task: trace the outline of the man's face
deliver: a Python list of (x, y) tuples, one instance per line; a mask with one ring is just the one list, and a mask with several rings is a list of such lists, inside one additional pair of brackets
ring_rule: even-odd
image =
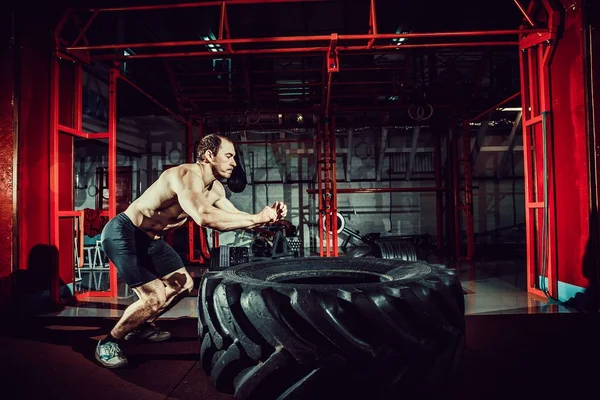
[(214, 157), (211, 162), (213, 173), (216, 177), (229, 178), (231, 175), (234, 167), (237, 165), (234, 158), (235, 154), (235, 149), (233, 143), (232, 143), (223, 139), (218, 152)]

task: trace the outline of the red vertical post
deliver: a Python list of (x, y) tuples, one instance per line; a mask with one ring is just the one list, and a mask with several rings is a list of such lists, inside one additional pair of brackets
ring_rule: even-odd
[[(549, 118), (552, 114), (552, 105), (550, 99), (549, 70), (549, 59), (555, 45), (552, 40), (541, 40), (531, 34), (520, 39), (522, 43), (520, 57), (521, 74), (523, 143), (525, 187), (525, 211), (527, 254), (527, 284), (529, 293), (558, 298), (556, 223), (556, 206), (552, 194), (554, 190), (554, 173), (552, 144), (554, 139), (551, 133)], [(540, 285), (539, 279), (547, 279), (547, 284)], [(537, 40), (531, 42), (532, 37)], [(551, 22), (555, 18), (549, 18)]]
[[(196, 225), (193, 220), (189, 220), (187, 224), (188, 230), (188, 258), (189, 262), (200, 262), (202, 258), (195, 258), (195, 234), (194, 229)], [(186, 128), (186, 144), (187, 148), (186, 155), (186, 163), (192, 163), (193, 161), (194, 142), (193, 141), (193, 123), (191, 119), (187, 121)]]
[(331, 140), (331, 209), (332, 232), (333, 238), (332, 244), (334, 257), (338, 256), (338, 239), (337, 206), (337, 171), (336, 150), (337, 144), (336, 135), (335, 116), (331, 116), (331, 131), (330, 129)]
[(324, 136), (322, 144), (324, 148), (323, 154), (324, 178), (323, 176), (324, 192), (324, 203), (325, 219), (326, 255), (328, 258), (331, 254), (331, 201), (330, 178), (330, 171), (331, 167), (330, 162), (330, 127), (328, 119), (324, 126), (323, 133), (324, 131)]
[(461, 201), (460, 201), (459, 172), (459, 158), (460, 156), (458, 146), (458, 130), (454, 131), (451, 131), (452, 137), (450, 141), (451, 147), (449, 150), (449, 155), (451, 151), (452, 171), (453, 199), (454, 210), (454, 234), (455, 256), (457, 260), (461, 258), (461, 224), (460, 207)]
[[(50, 72), (50, 246), (54, 247), (58, 254), (60, 249), (59, 236), (59, 140), (58, 120), (59, 116), (59, 79), (60, 67), (58, 58), (54, 55), (51, 59)], [(59, 289), (60, 289), (59, 278), (59, 265), (52, 265), (50, 289), (50, 298), (53, 303), (58, 304), (60, 300)], [(58, 264), (58, 256), (56, 261)]]
[(461, 162), (463, 166), (463, 174), (464, 178), (463, 182), (464, 188), (464, 200), (461, 208), (464, 212), (465, 219), (466, 249), (466, 254), (465, 258), (468, 262), (474, 258), (474, 230), (473, 207), (472, 167), (471, 158), (471, 142), (469, 121), (463, 123), (462, 150), (462, 158)]
[(212, 232), (213, 248), (219, 247), (219, 232), (214, 230)]
[(321, 141), (322, 137), (321, 130), (321, 120), (319, 119), (317, 126), (317, 143), (316, 147), (317, 151), (316, 158), (317, 167), (318, 203), (318, 216), (319, 238), (319, 254), (321, 257), (324, 255), (323, 246), (323, 235), (324, 231), (323, 227), (324, 217), (323, 191), (322, 184), (322, 157)]
[[(120, 74), (117, 63), (109, 69), (109, 88), (108, 111), (108, 171), (109, 205), (109, 218), (114, 218), (116, 215), (116, 175), (117, 165), (116, 166), (117, 153), (117, 85)], [(110, 278), (110, 297), (117, 297), (117, 272), (115, 267), (111, 261), (109, 274)]]

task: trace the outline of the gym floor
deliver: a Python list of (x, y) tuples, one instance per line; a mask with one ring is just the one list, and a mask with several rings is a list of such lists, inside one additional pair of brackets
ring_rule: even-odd
[[(0, 351), (4, 354), (2, 398), (51, 398), (72, 399), (83, 397), (90, 399), (232, 399), (231, 395), (215, 392), (209, 379), (199, 367), (199, 344), (197, 336), (196, 291), (159, 319), (161, 327), (172, 331), (173, 337), (167, 342), (152, 344), (125, 343), (123, 349), (130, 359), (130, 367), (113, 371), (101, 367), (94, 361), (94, 351), (97, 340), (106, 334), (123, 311), (135, 298), (112, 300), (92, 299), (33, 317), (14, 314), (5, 315), (0, 341)], [(467, 345), (462, 376), (454, 388), (448, 388), (448, 399), (488, 399), (538, 397), (546, 399), (581, 398), (594, 398), (600, 355), (600, 319), (598, 313), (584, 313), (563, 305), (550, 304), (546, 299), (529, 296), (525, 290), (525, 266), (517, 262), (487, 262), (456, 265), (465, 290), (467, 330)], [(203, 272), (201, 268), (190, 268), (197, 285)]]

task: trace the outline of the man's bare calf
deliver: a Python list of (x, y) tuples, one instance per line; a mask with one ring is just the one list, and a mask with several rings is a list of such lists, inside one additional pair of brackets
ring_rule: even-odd
[(161, 315), (173, 306), (193, 289), (193, 280), (184, 267), (166, 276), (162, 279), (157, 279), (133, 289), (138, 296), (138, 300), (129, 306), (125, 311), (122, 317), (111, 331), (111, 335), (116, 339), (123, 339), (129, 333), (146, 322), (152, 323)]

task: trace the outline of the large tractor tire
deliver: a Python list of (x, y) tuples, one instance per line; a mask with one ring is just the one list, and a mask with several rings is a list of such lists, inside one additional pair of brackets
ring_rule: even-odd
[(275, 260), (243, 264), (218, 272), (204, 274), (199, 292), (199, 335), (201, 340), (200, 361), (203, 369), (211, 378), (218, 391), (233, 394), (235, 399), (269, 400), (274, 399), (358, 399), (443, 398), (456, 380), (462, 358), (465, 338), (464, 296), (457, 274), (439, 265), (386, 259), (336, 258), (313, 257)]

